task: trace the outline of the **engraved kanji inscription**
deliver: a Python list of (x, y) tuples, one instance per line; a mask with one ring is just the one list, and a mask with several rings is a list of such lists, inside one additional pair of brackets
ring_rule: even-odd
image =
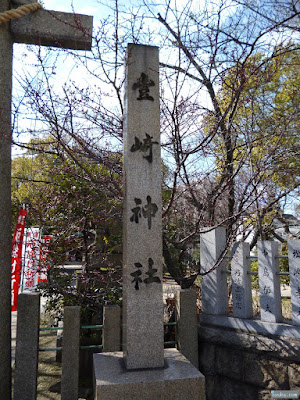
[(158, 208), (156, 204), (151, 202), (151, 198), (148, 194), (147, 199), (147, 205), (142, 209), (143, 215), (148, 221), (148, 228), (151, 229), (152, 222), (152, 218), (155, 217), (156, 213), (158, 210)]
[(138, 263), (136, 263), (134, 264), (137, 269), (136, 271), (130, 274), (134, 279), (132, 281), (135, 285), (135, 289), (138, 290), (139, 290), (139, 283), (142, 283), (142, 279), (139, 277), (143, 274), (142, 273), (140, 269), (142, 268), (142, 264)]
[(267, 267), (264, 267), (263, 274), (263, 276), (268, 277), (269, 277), (269, 271)]
[(238, 284), (240, 286), (242, 284), (241, 279), (239, 276), (235, 278), (235, 282), (237, 286)]
[(130, 210), (134, 213), (133, 214), (130, 218), (130, 221), (138, 223), (140, 218), (142, 217), (142, 210), (141, 203), (142, 203), (141, 199), (138, 198), (134, 198), (134, 200), (136, 205), (137, 206)]
[(141, 279), (143, 265), (140, 263), (134, 263), (134, 265), (137, 270), (130, 274), (133, 278), (132, 282), (134, 285), (135, 290), (140, 290), (140, 286), (138, 286), (142, 283), (148, 284), (157, 283), (161, 283), (161, 281), (159, 277), (155, 276), (157, 272), (157, 268), (153, 268), (154, 263), (152, 258), (148, 258), (148, 270), (144, 273), (149, 276), (143, 280)]
[(131, 210), (133, 214), (130, 218), (130, 221), (133, 222), (139, 223), (140, 220), (142, 216), (148, 220), (148, 229), (151, 229), (152, 225), (152, 218), (154, 218), (158, 210), (158, 208), (156, 204), (152, 202), (151, 196), (148, 195), (146, 199), (147, 203), (143, 207), (141, 206), (142, 202), (142, 200), (138, 198), (134, 198), (135, 203), (136, 207), (132, 208)]
[(293, 275), (296, 276), (296, 275), (300, 275), (300, 268), (296, 268), (296, 269)]
[(267, 295), (271, 293), (271, 289), (270, 286), (264, 286), (263, 291), (263, 293)]
[(241, 272), (238, 268), (235, 272), (235, 275), (240, 277), (241, 276)]
[(269, 256), (268, 255), (268, 251), (265, 249), (264, 248), (262, 252), (265, 257)]
[(144, 153), (150, 152), (147, 154), (149, 155), (142, 156), (150, 163), (152, 163), (153, 159), (153, 145), (156, 144), (160, 144), (156, 141), (152, 141), (153, 137), (151, 136), (147, 133), (145, 133), (146, 137), (142, 142), (140, 139), (135, 136), (135, 142), (132, 146), (130, 150), (131, 152), (140, 151)]
[(146, 273), (147, 276), (148, 274), (148, 278), (144, 279), (144, 283), (148, 284), (156, 282), (156, 283), (160, 283), (161, 281), (159, 277), (155, 276), (154, 276), (157, 271), (157, 269), (153, 268), (153, 266), (154, 262), (153, 262), (152, 258), (149, 258), (148, 263), (148, 270)]
[(155, 85), (154, 81), (150, 79), (149, 78), (145, 73), (141, 73), (141, 75), (137, 82), (133, 84), (132, 89), (134, 90), (139, 89), (139, 95), (136, 100), (147, 100), (154, 101), (154, 98), (149, 94), (150, 90), (149, 88)]
[(296, 258), (300, 258), (300, 250), (296, 249), (294, 249), (293, 252), (293, 257)]
[(271, 309), (270, 308), (269, 304), (266, 305), (266, 310), (264, 311), (272, 313)]

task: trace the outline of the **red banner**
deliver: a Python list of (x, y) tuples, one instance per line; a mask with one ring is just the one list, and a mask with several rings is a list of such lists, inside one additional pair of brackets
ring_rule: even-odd
[(23, 265), (22, 282), (22, 290), (33, 290), (36, 288), (38, 281), (38, 270), (40, 259), (40, 248), (41, 242), (40, 237), (41, 229), (38, 227), (32, 227), (26, 229), (24, 234), (25, 238), (25, 242), (23, 248), (24, 261)]
[(48, 282), (48, 270), (50, 269), (50, 265), (49, 265), (47, 260), (49, 251), (49, 246), (51, 242), (52, 236), (46, 236), (46, 235), (41, 237), (40, 259), (39, 270), (38, 279), (38, 283), (43, 283)]
[(19, 214), (15, 231), (12, 243), (12, 261), (11, 284), (11, 311), (17, 311), (18, 294), (20, 282), (20, 278), (22, 259), (22, 246), (24, 234), (25, 223), (27, 214), (27, 210), (20, 208)]

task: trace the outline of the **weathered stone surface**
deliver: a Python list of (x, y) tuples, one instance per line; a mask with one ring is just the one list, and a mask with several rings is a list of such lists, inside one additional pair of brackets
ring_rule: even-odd
[(36, 398), (37, 390), (38, 351), (39, 339), (40, 307), (40, 293), (28, 293), (24, 292), (19, 295), (18, 304), (17, 336), (16, 345), (16, 357), (14, 381), (14, 400), (31, 400)]
[(242, 383), (236, 380), (232, 380), (218, 375), (214, 376), (205, 377), (206, 381), (206, 400), (258, 400), (258, 388), (253, 386)]
[(244, 372), (243, 369), (243, 356), (239, 352), (229, 348), (222, 348), (216, 348), (216, 355), (215, 372), (220, 375), (237, 380), (243, 381)]
[(294, 363), (290, 364), (288, 367), (288, 375), (290, 387), (292, 389), (299, 389), (300, 391), (300, 361), (298, 364)]
[(61, 396), (61, 400), (77, 400), (78, 398), (79, 365), (79, 361), (80, 317), (80, 306), (69, 306), (64, 308), (64, 330), (63, 335), (62, 358), (62, 373)]
[(68, 48), (78, 50), (90, 50), (93, 24), (93, 17), (84, 15), (50, 11), (39, 9), (33, 13), (29, 13), (18, 19), (11, 20), (11, 31), (13, 36), (14, 42), (20, 43), (33, 44), (63, 48)]
[(252, 303), (251, 276), (249, 273), (251, 269), (250, 266), (250, 247), (249, 243), (241, 242), (233, 246), (232, 254), (231, 269), (232, 289), (233, 309), (233, 313), (234, 317), (243, 318), (252, 318), (253, 314)]
[(111, 305), (103, 307), (103, 323), (104, 327), (102, 332), (102, 336), (103, 352), (109, 352), (120, 351), (121, 345), (120, 337), (121, 331), (121, 309), (119, 305)]
[(205, 377), (206, 395), (206, 399), (212, 400), (216, 399), (219, 394), (219, 386), (220, 386), (218, 381), (219, 377), (218, 378), (215, 374), (211, 374), (207, 372), (205, 372)]
[[(207, 314), (220, 315), (228, 313), (228, 301), (227, 278), (225, 271), (225, 264), (223, 260), (222, 263), (214, 270), (210, 273), (202, 277), (201, 281), (202, 299), (202, 311)], [(206, 233), (200, 235), (200, 260), (202, 271), (208, 272), (213, 267), (224, 250), (226, 245), (226, 229), (223, 227), (219, 227)]]
[(288, 253), (289, 263), (290, 281), (291, 293), (292, 311), (293, 323), (298, 326), (300, 326), (300, 240), (292, 240), (288, 242)]
[(278, 251), (279, 243), (274, 241), (263, 241), (257, 243), (258, 253), (259, 275), (260, 307), (261, 321), (278, 322), (282, 321), (281, 297), (280, 290), (279, 264)]
[(210, 326), (222, 327), (226, 330), (233, 330), (241, 332), (252, 333), (256, 334), (256, 333), (264, 335), (271, 337), (281, 337), (290, 338), (300, 340), (300, 329), (298, 326), (294, 326), (289, 323), (272, 323), (264, 321), (257, 319), (246, 319), (236, 318), (225, 316), (220, 316), (204, 314), (201, 314), (200, 318), (201, 326), (205, 325)]
[(155, 368), (164, 366), (162, 274), (162, 248), (161, 183), (160, 128), (159, 97), (159, 64), (157, 47), (129, 44), (127, 51), (124, 128), (124, 175), (125, 193), (123, 221), (123, 345), (125, 362), (128, 369), (147, 368)]
[(122, 361), (122, 353), (120, 352), (98, 354), (94, 355), (96, 399), (99, 400), (156, 400), (205, 400), (205, 380), (202, 374), (183, 356), (175, 349), (167, 349), (165, 352), (166, 367), (152, 370), (148, 369), (144, 370), (128, 371)]
[(270, 400), (270, 390), (287, 390), (300, 387), (300, 343), (299, 339), (268, 337), (262, 335), (242, 332), (232, 329), (199, 325), (199, 362), (200, 368), (206, 379), (206, 389), (207, 400), (257, 399), (264, 400)]
[(205, 342), (206, 343), (200, 342), (199, 345), (199, 370), (201, 371), (205, 371), (209, 373), (215, 373), (215, 366), (216, 362), (215, 357), (215, 350), (216, 346), (213, 344)]
[(175, 296), (176, 300), (175, 304), (177, 327), (177, 336), (178, 350), (198, 369), (198, 339), (196, 302), (197, 298), (195, 290), (189, 289), (185, 289), (183, 290), (179, 290), (175, 292)]
[(289, 389), (288, 378), (288, 372), (286, 363), (270, 360), (260, 358), (256, 359), (252, 357), (247, 356), (245, 359), (245, 374), (244, 378), (245, 382), (249, 383), (262, 388), (277, 390), (278, 389)]
[(268, 356), (278, 357), (284, 360), (294, 361), (299, 362), (300, 346), (300, 340), (289, 337), (279, 337), (273, 336), (267, 337), (265, 332), (263, 335), (256, 334), (251, 332), (247, 333), (239, 330), (230, 329), (227, 327), (222, 326), (216, 327), (200, 325), (198, 332), (201, 342), (219, 344), (232, 347), (236, 349), (239, 348), (245, 350), (250, 350), (256, 352), (263, 352)]

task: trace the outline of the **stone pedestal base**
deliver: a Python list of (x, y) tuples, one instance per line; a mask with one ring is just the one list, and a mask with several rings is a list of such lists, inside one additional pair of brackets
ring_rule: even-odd
[(182, 354), (175, 349), (165, 349), (165, 368), (160, 369), (127, 371), (123, 362), (123, 352), (114, 352), (98, 354), (94, 354), (94, 374), (95, 400), (197, 400), (205, 400), (205, 378)]

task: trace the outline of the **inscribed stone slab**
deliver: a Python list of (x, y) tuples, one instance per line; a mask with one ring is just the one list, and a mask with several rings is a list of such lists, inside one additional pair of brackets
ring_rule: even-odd
[(259, 266), (258, 270), (259, 274), (260, 306), (261, 312), (261, 321), (278, 322), (282, 321), (281, 297), (280, 288), (279, 266), (278, 251), (279, 243), (272, 241), (262, 241), (257, 244), (258, 252), (258, 262)]
[(149, 46), (129, 44), (127, 53), (124, 129), (124, 173), (125, 193), (123, 231), (123, 345), (125, 362), (128, 369), (147, 368), (155, 368), (164, 366), (163, 339), (163, 309), (162, 286), (162, 227), (161, 204), (161, 167), (160, 144), (159, 91), (159, 71), (158, 48)]
[(293, 323), (296, 325), (300, 325), (300, 240), (292, 240), (288, 242), (288, 253), (289, 263), (290, 281), (291, 293), (292, 311)]
[[(224, 259), (215, 270), (202, 277), (201, 281), (202, 297), (202, 309), (204, 313), (218, 315), (226, 314), (228, 310), (227, 275), (226, 275)], [(200, 235), (200, 258), (201, 268), (203, 272), (206, 272), (213, 268), (226, 246), (226, 229), (223, 227), (219, 227), (206, 233)]]
[(233, 312), (233, 316), (240, 318), (252, 318), (253, 315), (252, 304), (251, 275), (250, 274), (250, 247), (249, 243), (241, 242), (235, 245), (232, 251), (231, 271), (232, 285)]

